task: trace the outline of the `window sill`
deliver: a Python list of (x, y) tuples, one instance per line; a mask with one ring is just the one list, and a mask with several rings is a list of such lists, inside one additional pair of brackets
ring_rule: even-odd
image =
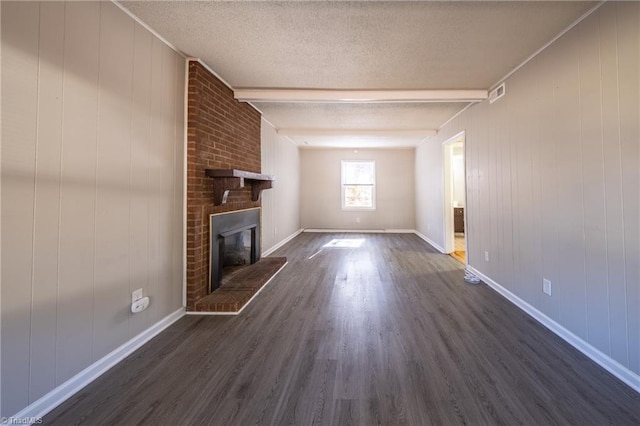
[(344, 207), (343, 205), (342, 210), (343, 211), (374, 211), (377, 209), (374, 207)]

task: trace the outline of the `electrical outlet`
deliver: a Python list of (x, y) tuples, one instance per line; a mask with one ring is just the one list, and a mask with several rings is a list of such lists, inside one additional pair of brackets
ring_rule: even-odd
[(132, 303), (131, 308), (131, 312), (135, 314), (144, 311), (149, 305), (150, 301), (149, 297), (144, 297)]
[(143, 289), (141, 288), (139, 289), (138, 289), (133, 292), (132, 293), (132, 303), (133, 303), (143, 298)]
[(278, 230), (277, 226), (276, 229), (275, 227), (273, 232), (275, 237), (276, 235), (277, 237)]
[(358, 216), (356, 219), (356, 223), (360, 223), (360, 219)]
[(552, 292), (552, 284), (550, 280), (546, 279), (543, 278), (543, 292), (548, 295), (551, 296)]
[(488, 262), (489, 262), (489, 252), (487, 251), (485, 251), (485, 261)]

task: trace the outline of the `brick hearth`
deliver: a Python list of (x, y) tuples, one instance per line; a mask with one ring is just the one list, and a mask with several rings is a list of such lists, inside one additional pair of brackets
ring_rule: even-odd
[(215, 291), (209, 295), (199, 300), (195, 304), (195, 311), (218, 312), (238, 312), (286, 263), (286, 257), (268, 257), (262, 259), (253, 265), (247, 266), (223, 281), (220, 287)]

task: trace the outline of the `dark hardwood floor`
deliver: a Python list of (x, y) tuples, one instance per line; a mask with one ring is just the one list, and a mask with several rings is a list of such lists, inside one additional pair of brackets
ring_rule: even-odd
[[(417, 425), (493, 424), (514, 425), (640, 425), (640, 396), (485, 285), (471, 285), (464, 283), (462, 265), (451, 257), (440, 254), (412, 234), (321, 234), (303, 233), (273, 255), (288, 257), (289, 264), (238, 317), (186, 316), (44, 418), (44, 424), (131, 425), (252, 425), (256, 424)], [(359, 249), (320, 248), (333, 238), (364, 238), (364, 244)]]

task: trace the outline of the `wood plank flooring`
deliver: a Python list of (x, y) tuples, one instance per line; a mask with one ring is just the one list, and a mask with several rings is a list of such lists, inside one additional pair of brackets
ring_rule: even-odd
[[(325, 234), (304, 233), (273, 254), (289, 258), (289, 263), (243, 312), (237, 317), (186, 316), (44, 418), (44, 423), (56, 425), (264, 425), (418, 425), (493, 424), (516, 425), (636, 425), (640, 424), (640, 396), (486, 286), (465, 284), (461, 264), (449, 256), (440, 254), (414, 235), (406, 234)], [(365, 239), (360, 248), (321, 248), (333, 238)]]
[(457, 260), (466, 266), (466, 254), (465, 237), (465, 233), (455, 233), (454, 240), (454, 251), (450, 255)]

